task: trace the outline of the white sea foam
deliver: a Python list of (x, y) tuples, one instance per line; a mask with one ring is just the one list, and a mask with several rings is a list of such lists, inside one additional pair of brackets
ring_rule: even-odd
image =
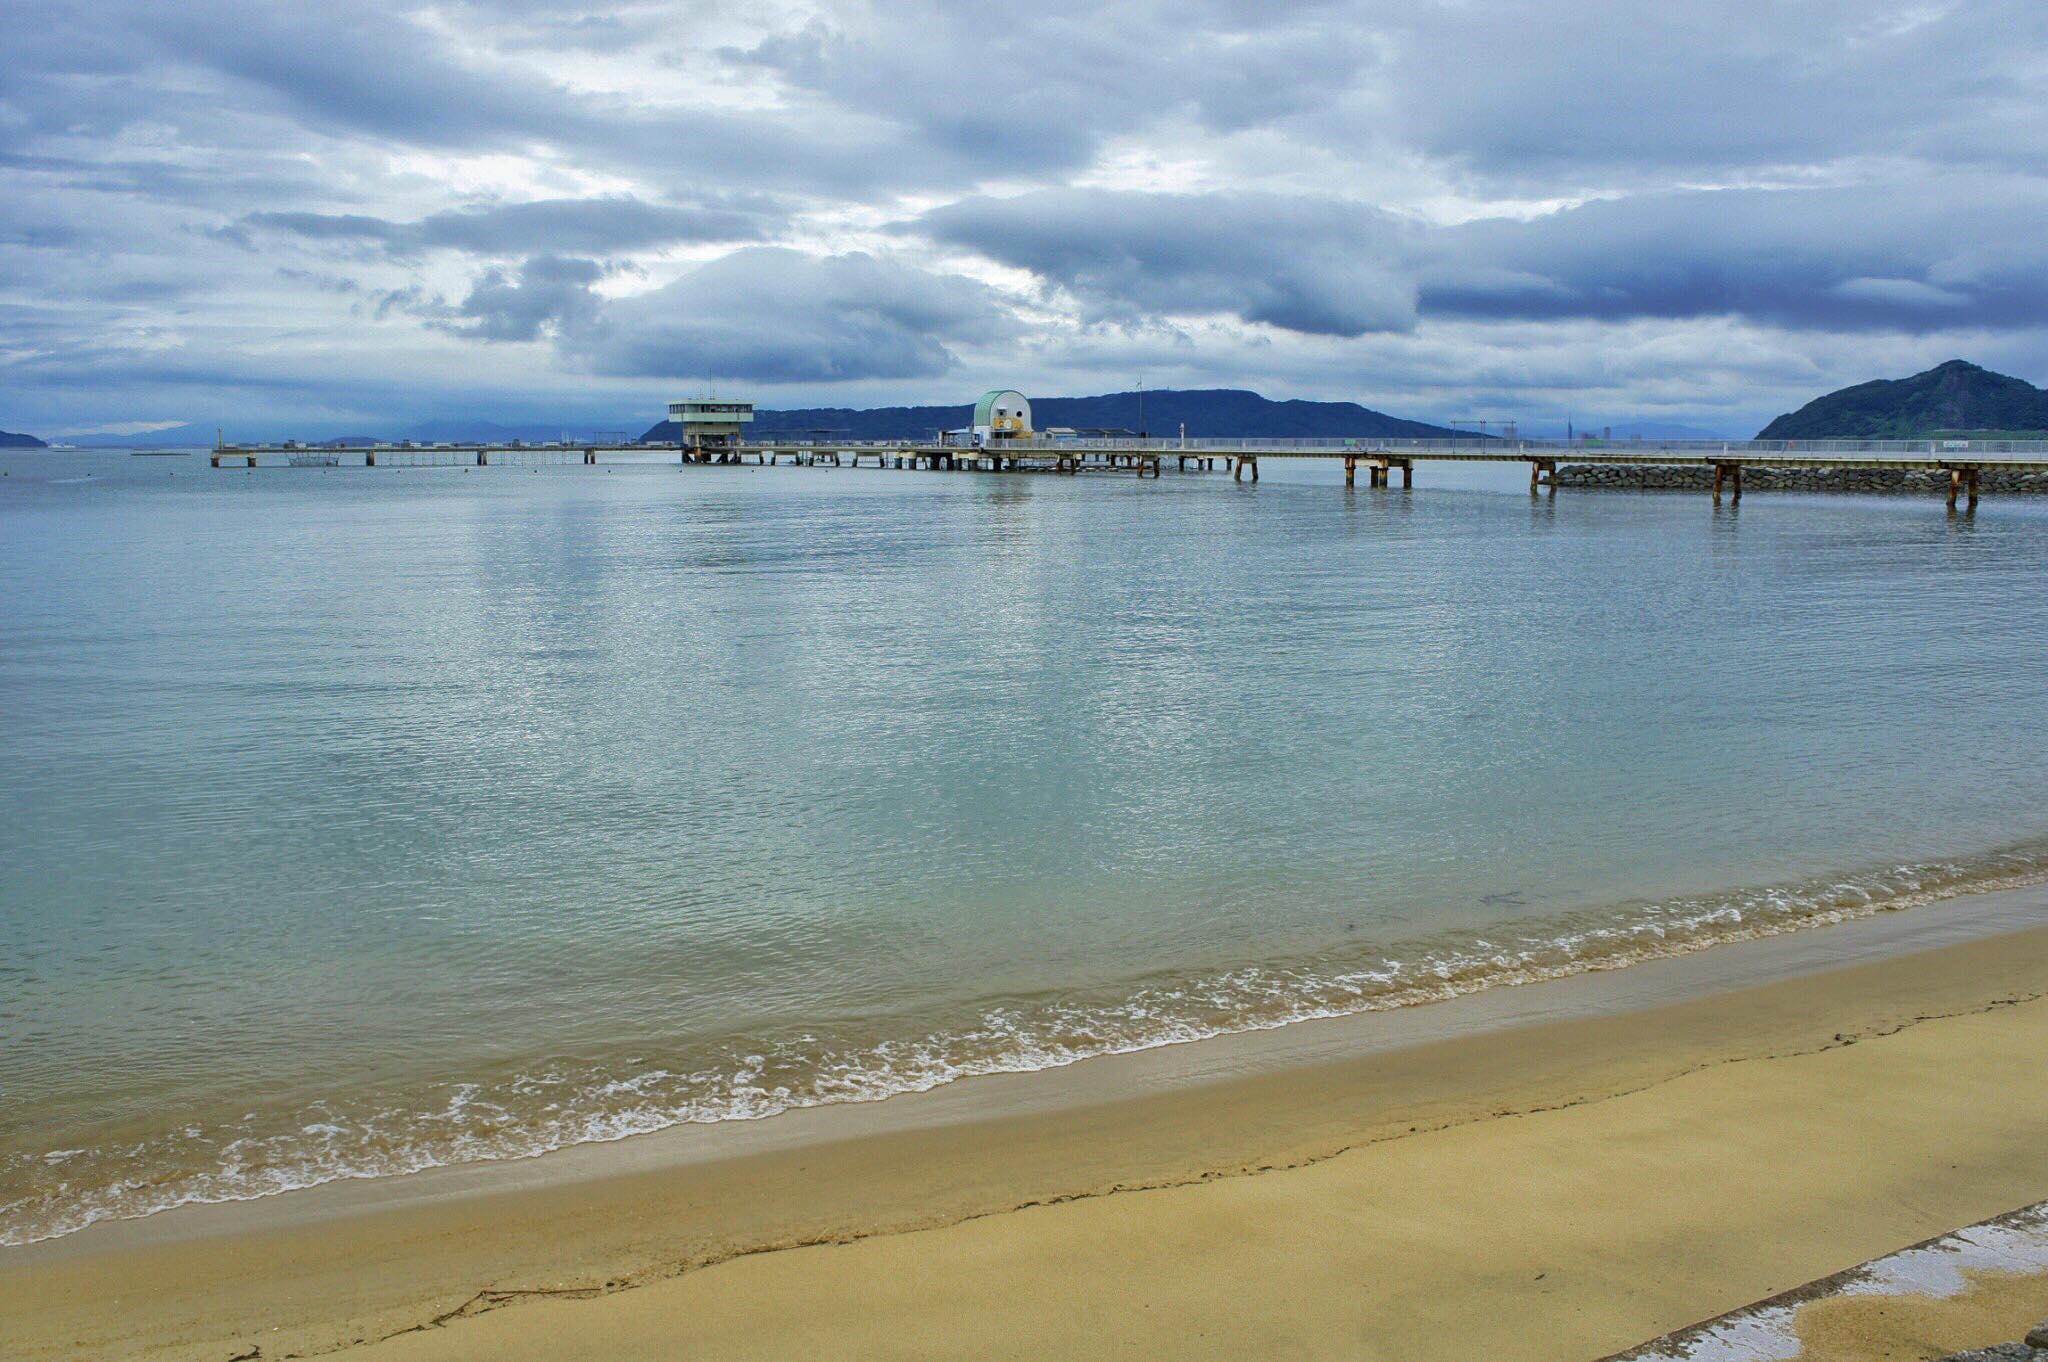
[(0, 1166), (0, 1246), (66, 1235), (110, 1219), (143, 1216), (190, 1204), (251, 1200), (337, 1181), (395, 1176), (450, 1164), (529, 1157), (574, 1145), (617, 1140), (685, 1124), (764, 1119), (796, 1108), (875, 1100), (932, 1089), (971, 1076), (1053, 1069), (1096, 1057), (1449, 998), (1491, 987), (1560, 977), (2039, 880), (2048, 874), (2048, 855), (2015, 852), (1970, 865), (1946, 862), (1900, 866), (1866, 876), (1632, 905), (1529, 925), (1511, 939), (1503, 929), (1395, 948), (1246, 965), (1199, 975), (1140, 980), (1118, 991), (999, 1000), (949, 1023), (900, 1020), (896, 1035), (823, 1034), (815, 1029), (745, 1042), (680, 1047), (677, 1055), (602, 1066), (564, 1062), (533, 1066), (502, 1079), (453, 1083), (418, 1092), (335, 1099), (287, 1114), (255, 1112), (215, 1125), (200, 1122), (116, 1149), (57, 1149)]

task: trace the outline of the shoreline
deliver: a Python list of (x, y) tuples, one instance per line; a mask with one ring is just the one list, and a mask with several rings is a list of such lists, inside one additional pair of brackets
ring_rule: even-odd
[(1721, 992), (2048, 924), (2048, 878), (2022, 884), (1864, 909), (1682, 946), (1668, 955), (1628, 956), (1522, 982), (1500, 982), (1433, 1000), (1293, 1021), (1099, 1055), (1043, 1068), (973, 1075), (885, 1099), (815, 1104), (762, 1117), (676, 1125), (614, 1139), (585, 1141), (531, 1156), (452, 1163), (402, 1174), (345, 1178), (247, 1199), (192, 1203), (144, 1216), (105, 1220), (71, 1233), (0, 1249), (0, 1266), (52, 1254), (311, 1223), (388, 1207), (548, 1187), (822, 1143), (1112, 1102), (1130, 1093), (1225, 1082), (1257, 1072), (1322, 1063), (1503, 1029), (1643, 1010)]
[[(566, 1291), (613, 1303), (818, 1244), (874, 1243), (1022, 1216), (1021, 1207), (1135, 1201), (1116, 1192), (1261, 1183), (1342, 1162), (1355, 1153), (1512, 1125), (1511, 1115), (1577, 1108), (1803, 1045), (1846, 1054), (1842, 1027), (1888, 1036), (1926, 1014), (1967, 1015), (2048, 989), (2048, 887), (1981, 894), (1544, 982), (1487, 990), (1432, 1004), (1321, 1020), (1099, 1058), (1059, 1069), (975, 1078), (882, 1102), (802, 1109), (765, 1121), (687, 1127), (510, 1162), (466, 1165), (99, 1225), (62, 1238), (0, 1251), (0, 1285), (33, 1286), (38, 1309), (8, 1307), (0, 1321), (15, 1336), (44, 1343), (88, 1329), (102, 1356), (226, 1356), (214, 1344), (269, 1333), (306, 1351), (376, 1339), (453, 1311), (472, 1314), (531, 1291)], [(1987, 1182), (2048, 1195), (2048, 1152), (2041, 1165), (1977, 1169)], [(2010, 1209), (2008, 1205), (1966, 1203), (1982, 1216)]]
[[(1793, 892), (1823, 896), (1790, 911), (1769, 901), (1778, 888), (1729, 891), (1722, 906), (1672, 899), (1687, 908), (1666, 923), (1646, 914), (1560, 942), (1519, 940), (1502, 947), (1475, 940), (1399, 986), (1350, 995), (1326, 981), (1320, 1003), (1305, 994), (1293, 1008), (1192, 1032), (1082, 1047), (1017, 1066), (962, 1067), (938, 1081), (855, 1097), (800, 1098), (763, 1110), (573, 1139), (540, 1148), (482, 1152), (406, 1168), (332, 1172), (294, 1186), (193, 1195), (146, 1211), (110, 1213), (83, 1225), (12, 1242), (0, 1237), (0, 1264), (9, 1253), (88, 1236), (88, 1244), (169, 1233), (230, 1231), (249, 1224), (285, 1224), (428, 1196), (466, 1195), (695, 1159), (944, 1120), (972, 1120), (1016, 1107), (1090, 1099), (1086, 1082), (1026, 1089), (989, 1109), (974, 1101), (951, 1104), (934, 1095), (962, 1084), (1021, 1081), (1118, 1060), (1166, 1081), (1199, 1081), (1207, 1059), (1133, 1060), (1150, 1052), (1248, 1046), (1259, 1064), (1286, 1063), (1299, 1042), (1246, 1039), (1349, 1021), (1355, 1030), (1333, 1049), (1310, 1050), (1311, 1056), (1430, 1039), (1445, 1021), (1432, 1012), (1418, 1025), (1360, 1023), (1361, 1018), (1433, 1009), (1463, 998), (1618, 972), (1772, 938), (1834, 929), (1865, 918), (1897, 916), (1939, 903), (1972, 902), (2048, 884), (2040, 859), (2017, 845), (1990, 853), (1968, 871), (1943, 862), (1898, 866), (1842, 881), (1816, 880)], [(1595, 1006), (1609, 1010), (1648, 1005), (1627, 986), (1595, 991)], [(873, 1125), (832, 1111), (887, 1104), (892, 1117)], [(1556, 1015), (1571, 1015), (1572, 994), (1540, 994), (1561, 1004)], [(1494, 953), (1482, 969), (1474, 945)], [(1840, 901), (1852, 882), (1864, 896)], [(1771, 951), (1754, 968), (1769, 970)], [(1718, 920), (1733, 908), (1733, 923)]]

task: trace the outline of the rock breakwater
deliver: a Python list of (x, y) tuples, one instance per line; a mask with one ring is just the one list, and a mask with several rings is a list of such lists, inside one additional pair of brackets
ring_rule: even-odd
[[(1934, 470), (1865, 468), (1807, 468), (1746, 465), (1742, 471), (1746, 491), (1775, 490), (1945, 496), (1950, 485), (1947, 471)], [(1710, 490), (1713, 482), (1712, 467), (1644, 464), (1566, 464), (1556, 470), (1556, 486), (1637, 490)], [(1979, 490), (1984, 495), (2048, 495), (2048, 473), (1985, 469), (1980, 473)]]

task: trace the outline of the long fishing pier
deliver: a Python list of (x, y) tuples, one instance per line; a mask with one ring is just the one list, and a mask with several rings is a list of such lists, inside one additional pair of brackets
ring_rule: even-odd
[(1904, 471), (1946, 476), (1947, 505), (1977, 504), (1982, 473), (2048, 474), (2048, 440), (1780, 441), (1602, 441), (1598, 443), (1492, 439), (1110, 439), (1033, 437), (990, 440), (980, 444), (925, 441), (764, 440), (722, 444), (530, 442), (335, 446), (298, 444), (219, 444), (211, 453), (212, 467), (302, 466), (416, 467), (551, 463), (597, 464), (602, 458), (668, 453), (684, 465), (792, 465), (994, 472), (1113, 473), (1159, 478), (1170, 465), (1177, 473), (1226, 471), (1236, 480), (1258, 482), (1260, 461), (1280, 459), (1342, 461), (1348, 488), (1365, 469), (1369, 487), (1386, 488), (1397, 470), (1403, 487), (1412, 487), (1417, 462), (1527, 463), (1532, 493), (1557, 489), (1560, 465), (1711, 469), (1713, 499), (1741, 499), (1744, 469), (1823, 469)]

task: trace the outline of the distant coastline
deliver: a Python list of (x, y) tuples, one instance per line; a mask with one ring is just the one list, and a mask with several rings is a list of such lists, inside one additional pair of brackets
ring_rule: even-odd
[[(1436, 423), (1409, 419), (1349, 401), (1274, 399), (1244, 388), (1132, 390), (1074, 397), (1033, 397), (1034, 413), (1040, 428), (1119, 436), (1304, 439), (1353, 438), (1443, 439), (1493, 436), (1504, 439), (1591, 436), (1597, 427), (1591, 419), (1573, 427), (1564, 418), (1478, 421)], [(1862, 382), (1824, 394), (1764, 425), (1755, 439), (2048, 439), (2048, 389), (1954, 358), (1912, 377)], [(292, 438), (323, 446), (571, 440), (610, 446), (674, 441), (679, 433), (667, 420), (634, 434), (631, 420), (504, 423), (483, 418), (395, 419), (378, 434), (291, 431)], [(752, 434), (761, 437), (842, 438), (850, 441), (923, 439), (967, 423), (971, 409), (963, 404), (758, 408)], [(197, 449), (215, 444), (215, 425), (188, 421), (133, 435), (82, 435), (63, 447), (107, 449)], [(1602, 443), (1615, 439), (1732, 439), (1732, 432), (1624, 416), (1600, 421)], [(0, 432), (0, 447), (49, 447), (35, 436)], [(243, 430), (236, 436), (245, 442), (263, 433)]]

